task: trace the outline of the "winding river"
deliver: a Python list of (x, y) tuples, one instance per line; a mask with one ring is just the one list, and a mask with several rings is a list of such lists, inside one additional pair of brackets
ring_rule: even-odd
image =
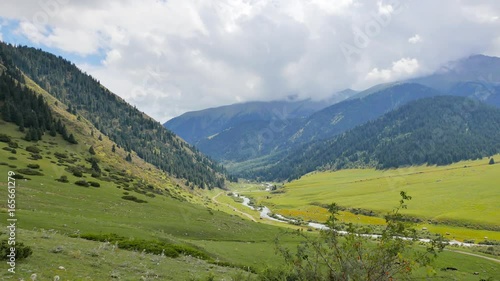
[[(272, 217), (269, 215), (273, 213), (271, 211), (268, 207), (264, 206), (256, 208), (250, 205), (250, 199), (242, 195), (236, 194), (238, 193), (233, 193), (233, 196), (241, 198), (243, 201), (241, 204), (251, 209), (260, 211), (260, 218), (278, 222), (285, 223), (296, 222), (296, 220), (287, 218), (281, 215), (277, 214), (273, 215), (276, 217)], [(470, 243), (466, 243), (454, 240), (448, 241), (448, 245), (453, 245), (469, 247), (474, 246), (485, 246), (487, 245), (482, 245)], [(306, 225), (312, 228), (321, 230), (325, 230), (330, 229), (325, 224), (310, 222)], [(373, 238), (380, 238), (382, 235), (372, 234), (360, 234), (361, 236)], [(432, 240), (422, 238), (417, 241), (428, 243)], [(344, 235), (349, 233), (345, 231), (338, 231), (338, 233)], [(413, 238), (403, 237), (397, 237), (405, 240), (409, 240)]]

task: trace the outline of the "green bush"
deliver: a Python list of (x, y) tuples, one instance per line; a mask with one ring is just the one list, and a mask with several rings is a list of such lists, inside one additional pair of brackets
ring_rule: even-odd
[(59, 179), (55, 179), (60, 182), (65, 183), (69, 182), (66, 175), (62, 175)]
[(40, 167), (40, 165), (38, 164), (28, 164), (27, 167), (33, 169), (39, 169)]
[(343, 235), (338, 232), (340, 223), (337, 217), (340, 209), (335, 203), (329, 206), (330, 217), (327, 222), (328, 229), (321, 231), (319, 236), (310, 236), (296, 231), (292, 233), (302, 239), (294, 252), (280, 245), (280, 239), (276, 239), (278, 252), (285, 259), (285, 266), (274, 270), (268, 270), (261, 275), (265, 276), (264, 280), (391, 280), (396, 279), (409, 280), (415, 268), (427, 266), (445, 246), (440, 236), (428, 244), (425, 250), (420, 253), (415, 249), (414, 241), (402, 239), (397, 237), (416, 238), (416, 232), (411, 226), (412, 220), (408, 221), (399, 211), (406, 208), (406, 202), (412, 198), (404, 192), (400, 191), (401, 199), (398, 206), (385, 216), (386, 222), (379, 239), (375, 242), (370, 238), (363, 236), (363, 228), (352, 224), (348, 225), (347, 234)]
[(65, 153), (56, 152), (55, 151), (54, 156), (59, 159), (64, 159), (68, 158), (68, 155)]
[(20, 169), (16, 170), (16, 173), (18, 173), (26, 175), (30, 175), (43, 176), (44, 174), (36, 170), (30, 169), (31, 168), (27, 168), (23, 169)]
[(38, 160), (43, 158), (40, 154), (32, 153), (29, 159), (34, 160)]
[(7, 147), (3, 147), (2, 149), (10, 152), (11, 150), (12, 152), (13, 148)]
[[(31, 247), (27, 246), (22, 243), (16, 242), (15, 250), (16, 256), (16, 260), (19, 260), (24, 259), (32, 255), (33, 251), (32, 251)], [(6, 256), (10, 253), (10, 249), (12, 246), (8, 244), (8, 241), (9, 240), (5, 239), (0, 242), (0, 250), (1, 258), (5, 260), (6, 260), (10, 259)]]
[(0, 142), (4, 142), (8, 143), (11, 142), (11, 137), (7, 135), (3, 134), (0, 134)]
[(126, 196), (122, 196), (121, 198), (127, 200), (133, 201), (137, 203), (147, 203), (147, 201), (140, 199), (132, 195), (124, 195)]
[(83, 234), (78, 237), (88, 240), (103, 242), (117, 243), (119, 248), (127, 250), (137, 251), (141, 251), (145, 250), (146, 253), (160, 255), (163, 253), (165, 256), (174, 258), (179, 256), (180, 254), (187, 255), (210, 261), (213, 259), (206, 253), (187, 245), (177, 245), (162, 241), (154, 240), (130, 239), (118, 235), (113, 233), (103, 234), (92, 234)]
[(13, 177), (11, 178), (18, 179), (24, 179), (26, 178), (22, 175), (20, 174), (16, 174), (10, 177)]
[(87, 182), (91, 185), (89, 186), (96, 187), (100, 187), (100, 183), (91, 181)]
[(82, 171), (78, 170), (74, 170), (73, 173), (74, 176), (77, 177), (82, 177), (83, 175)]
[(25, 150), (29, 152), (37, 154), (41, 152), (41, 151), (38, 147), (34, 146), (27, 146)]
[(17, 142), (12, 141), (8, 143), (9, 147), (14, 148), (18, 148), (19, 146)]
[(90, 185), (87, 181), (83, 180), (79, 180), (75, 182), (75, 184), (81, 186), (85, 187), (89, 187)]

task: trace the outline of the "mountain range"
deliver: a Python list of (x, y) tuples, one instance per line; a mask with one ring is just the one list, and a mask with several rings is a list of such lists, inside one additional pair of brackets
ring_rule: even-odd
[[(478, 55), (473, 56), (449, 63), (430, 75), (396, 82), (377, 85), (360, 92), (346, 91), (342, 99), (322, 107), (304, 106), (297, 105), (311, 104), (311, 100), (301, 101), (249, 102), (187, 113), (168, 121), (164, 125), (195, 146), (202, 152), (223, 163), (230, 172), (240, 176), (251, 176), (254, 169), (259, 170), (275, 163), (300, 147), (307, 147), (308, 143), (331, 139), (336, 136), (375, 119), (412, 101), (436, 96), (447, 95), (465, 97), (500, 108), (500, 76), (497, 71), (500, 67), (500, 58)], [(309, 109), (296, 111), (298, 107)], [(222, 116), (232, 116), (226, 119)]]

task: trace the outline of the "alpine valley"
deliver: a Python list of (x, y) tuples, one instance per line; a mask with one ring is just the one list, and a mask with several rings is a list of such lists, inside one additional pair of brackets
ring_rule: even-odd
[(500, 275), (499, 261), (500, 221), (499, 199), (500, 151), (500, 58), (477, 55), (449, 63), (430, 76), (378, 85), (362, 91), (348, 89), (334, 93), (327, 99), (256, 101), (189, 112), (170, 120), (163, 125), (110, 91), (95, 78), (81, 71), (73, 62), (39, 49), (0, 42), (0, 164), (1, 184), (0, 233), (2, 257), (0, 280), (411, 280), (497, 280)]

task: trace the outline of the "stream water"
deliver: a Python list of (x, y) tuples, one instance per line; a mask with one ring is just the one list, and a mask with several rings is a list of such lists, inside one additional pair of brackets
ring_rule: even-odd
[[(244, 196), (240, 195), (236, 193), (233, 193), (233, 196), (241, 198), (243, 201), (241, 204), (253, 210), (258, 210), (260, 213), (260, 218), (284, 223), (296, 222), (296, 220), (287, 218), (283, 216), (278, 214), (274, 214), (274, 217), (270, 216), (272, 213), (268, 207), (264, 206), (256, 208), (250, 205), (250, 199)], [(454, 240), (448, 241), (448, 245), (454, 245), (470, 247), (473, 246), (485, 246), (471, 243), (466, 243)], [(325, 230), (330, 229), (325, 224), (310, 222), (306, 225), (312, 228), (321, 230)], [(382, 236), (375, 234), (361, 234), (361, 236), (375, 238), (379, 238)], [(428, 239), (420, 238), (422, 239), (417, 239), (421, 242), (429, 243), (432, 240)], [(344, 235), (349, 233), (345, 231), (338, 231), (338, 233)], [(409, 240), (412, 238), (404, 237), (398, 237), (402, 239)]]

